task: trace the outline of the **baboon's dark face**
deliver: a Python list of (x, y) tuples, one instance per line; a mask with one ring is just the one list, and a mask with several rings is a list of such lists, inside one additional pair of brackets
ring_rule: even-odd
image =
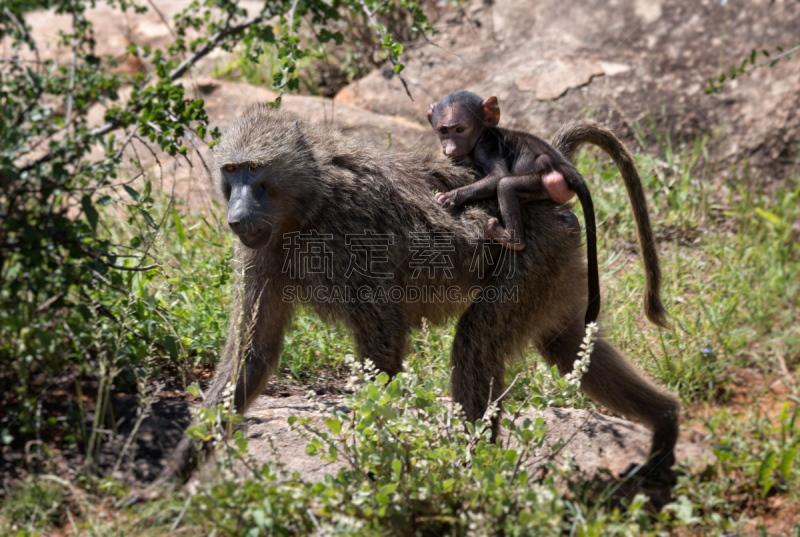
[(227, 221), (230, 228), (234, 231), (245, 246), (255, 249), (267, 244), (276, 225), (283, 217), (282, 207), (275, 200), (275, 174), (270, 165), (246, 162), (224, 164), (220, 169), (223, 193), (228, 201)]

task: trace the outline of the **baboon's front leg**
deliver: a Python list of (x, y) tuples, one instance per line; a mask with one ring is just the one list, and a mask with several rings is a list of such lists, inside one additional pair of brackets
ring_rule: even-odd
[(408, 352), (410, 326), (400, 307), (394, 304), (365, 304), (360, 304), (349, 313), (346, 322), (353, 334), (357, 350), (361, 359), (369, 359), (381, 371), (393, 376), (399, 374), (403, 369), (403, 361)]
[[(261, 393), (277, 367), (282, 349), (285, 328), (291, 317), (291, 304), (282, 301), (277, 293), (268, 293), (266, 289), (260, 295), (260, 306), (255, 308), (255, 298), (251, 301), (245, 300), (245, 304), (237, 299), (234, 307), (226, 345), (211, 386), (207, 391), (203, 406), (209, 409), (221, 403), (226, 389), (231, 382), (235, 382), (234, 404), (237, 413), (243, 413), (254, 399)], [(198, 464), (198, 454), (192, 439), (185, 435), (174, 451), (163, 471), (159, 481), (163, 481), (177, 475), (186, 480)]]

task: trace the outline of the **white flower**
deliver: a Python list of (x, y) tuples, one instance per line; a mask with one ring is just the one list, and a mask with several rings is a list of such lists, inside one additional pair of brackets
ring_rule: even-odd
[(597, 323), (591, 323), (586, 326), (586, 334), (580, 347), (582, 349), (578, 354), (578, 358), (573, 365), (573, 371), (568, 374), (564, 377), (567, 383), (579, 387), (583, 375), (588, 371), (590, 363), (591, 355), (594, 349), (595, 335), (598, 330)]

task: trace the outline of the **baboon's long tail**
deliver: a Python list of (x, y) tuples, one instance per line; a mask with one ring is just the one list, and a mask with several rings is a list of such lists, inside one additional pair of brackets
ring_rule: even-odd
[(664, 327), (669, 327), (666, 317), (666, 311), (661, 302), (660, 295), (661, 276), (655, 242), (648, 214), (646, 200), (641, 180), (630, 153), (609, 129), (593, 121), (587, 120), (580, 120), (565, 124), (551, 142), (571, 163), (578, 148), (585, 143), (597, 145), (613, 159), (623, 178), (631, 205), (638, 232), (639, 245), (645, 271), (645, 288), (644, 305), (645, 315), (655, 324)]
[(583, 209), (587, 238), (587, 262), (588, 284), (588, 303), (585, 315), (585, 325), (596, 321), (599, 314), (601, 304), (599, 278), (599, 269), (597, 259), (596, 234), (596, 221), (592, 199), (587, 186), (582, 183), (576, 193)]

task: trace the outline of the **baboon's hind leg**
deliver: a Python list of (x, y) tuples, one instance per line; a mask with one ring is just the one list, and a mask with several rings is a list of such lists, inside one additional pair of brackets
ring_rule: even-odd
[[(670, 467), (675, 464), (674, 448), (678, 435), (679, 403), (675, 397), (655, 386), (633, 367), (624, 355), (608, 343), (598, 338), (595, 343), (588, 371), (582, 378), (581, 388), (593, 400), (627, 417), (639, 420), (653, 431), (652, 445), (649, 459), (640, 474), (655, 477), (668, 477)], [(556, 364), (563, 375), (572, 371), (585, 331), (581, 313), (561, 331), (538, 337), (535, 343), (540, 353), (550, 365)]]

